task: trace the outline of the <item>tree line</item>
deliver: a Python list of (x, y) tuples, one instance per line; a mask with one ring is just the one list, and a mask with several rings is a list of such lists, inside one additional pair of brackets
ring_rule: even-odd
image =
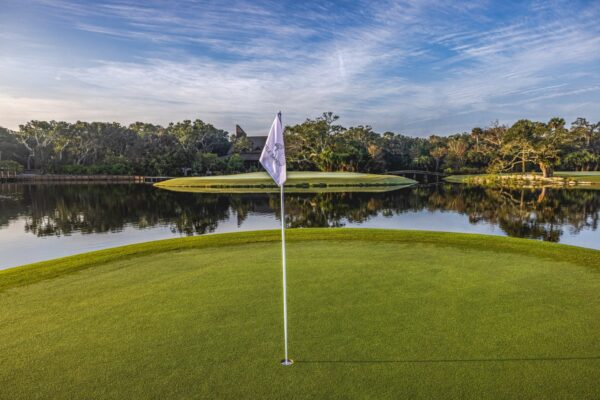
[[(415, 169), (449, 173), (516, 172), (538, 171), (548, 178), (557, 169), (565, 170), (594, 171), (600, 170), (600, 122), (593, 123), (579, 117), (568, 126), (563, 118), (553, 118), (546, 122), (520, 120), (510, 126), (493, 123), (486, 127), (477, 127), (468, 132), (447, 136), (412, 137), (391, 132), (377, 133), (367, 124), (346, 128), (338, 123), (338, 116), (328, 111), (319, 117), (286, 128), (286, 153), (290, 169), (298, 170), (374, 172)], [(39, 170), (44, 173), (87, 174), (194, 175), (219, 174), (252, 171), (259, 169), (256, 163), (245, 163), (240, 154), (252, 150), (248, 138), (243, 135), (234, 135), (197, 119), (171, 123), (166, 126), (138, 122), (125, 126), (118, 123), (92, 122), (32, 121), (20, 126), (16, 131), (0, 128), (0, 168)]]

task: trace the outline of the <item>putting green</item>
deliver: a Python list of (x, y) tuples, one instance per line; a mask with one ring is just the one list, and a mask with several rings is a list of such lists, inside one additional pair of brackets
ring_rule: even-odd
[(600, 252), (534, 241), (474, 235), (359, 229), (289, 229), (288, 256), (290, 355), (297, 362), (291, 367), (279, 366), (282, 350), (280, 249), (277, 231), (241, 233), (169, 240), (101, 251), (0, 272), (0, 399), (58, 398), (123, 399), (154, 398), (159, 399), (224, 398), (249, 399), (358, 398), (553, 398), (594, 399), (600, 396)]

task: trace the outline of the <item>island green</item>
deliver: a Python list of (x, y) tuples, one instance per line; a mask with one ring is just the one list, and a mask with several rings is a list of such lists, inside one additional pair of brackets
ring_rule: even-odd
[[(290, 171), (287, 175), (286, 187), (290, 190), (297, 190), (367, 188), (396, 188), (415, 184), (416, 181), (399, 176), (345, 172), (338, 172)], [(271, 190), (276, 188), (275, 184), (266, 172), (253, 172), (240, 174), (213, 176), (178, 178), (172, 179), (154, 184), (160, 188), (174, 190), (183, 190), (196, 189), (196, 191), (242, 190), (255, 189)]]

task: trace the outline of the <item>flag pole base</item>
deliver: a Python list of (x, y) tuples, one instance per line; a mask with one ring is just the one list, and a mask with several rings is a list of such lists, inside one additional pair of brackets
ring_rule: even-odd
[(284, 366), (289, 366), (293, 364), (294, 363), (293, 360), (289, 359), (285, 359), (281, 361), (281, 365)]

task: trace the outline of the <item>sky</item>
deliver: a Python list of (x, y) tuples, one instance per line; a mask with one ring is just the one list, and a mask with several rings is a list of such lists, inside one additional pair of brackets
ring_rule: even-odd
[(446, 135), (490, 125), (494, 120), (508, 124), (522, 118), (545, 121), (559, 115), (569, 123), (579, 117), (600, 121), (600, 1), (561, 0), (507, 1), (442, 1), (420, 0), (382, 1), (266, 1), (0, 0), (0, 125), (13, 129), (30, 120), (115, 121), (127, 124), (137, 121), (165, 124), (171, 121), (199, 118), (231, 133), (239, 123), (250, 135), (265, 135), (277, 110), (282, 110), (284, 124), (295, 124), (329, 111), (336, 113), (344, 126), (369, 125), (377, 132), (391, 131), (415, 136)]

